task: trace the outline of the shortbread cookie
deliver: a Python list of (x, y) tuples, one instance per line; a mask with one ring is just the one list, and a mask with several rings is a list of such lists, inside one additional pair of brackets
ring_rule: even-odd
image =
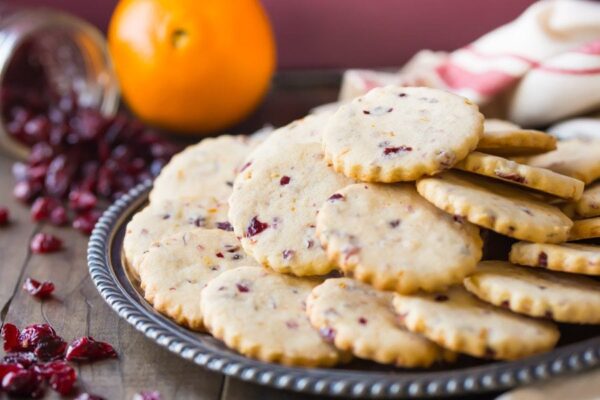
[(506, 156), (517, 156), (541, 154), (556, 149), (556, 138), (544, 132), (535, 130), (522, 129), (517, 126), (509, 127), (513, 124), (504, 121), (491, 123), (487, 119), (484, 124), (484, 132), (478, 144), (477, 149), (485, 153)]
[(526, 159), (525, 163), (533, 166), (550, 169), (561, 174), (569, 176), (584, 181), (587, 185), (600, 177), (600, 140), (584, 140), (572, 139), (574, 140), (558, 141), (556, 150), (545, 154), (531, 157)]
[(466, 289), (481, 299), (494, 305), (506, 308), (518, 313), (536, 317), (542, 317), (565, 323), (590, 324), (600, 324), (600, 283), (592, 279), (573, 275), (515, 266), (507, 262), (501, 261), (486, 261), (479, 264), (476, 271), (463, 281)]
[(577, 179), (557, 173), (547, 169), (535, 167), (519, 163), (500, 157), (479, 152), (473, 152), (455, 166), (458, 169), (501, 180), (553, 195), (564, 199), (573, 200), (577, 200), (581, 197), (584, 187), (584, 183)]
[(446, 172), (437, 176), (421, 179), (417, 184), (417, 189), (420, 194), (439, 208), (451, 214), (462, 217), (473, 223), (487, 228), (504, 235), (527, 241), (557, 243), (566, 241), (573, 222), (557, 208), (539, 201), (529, 194), (499, 182), (492, 182), (479, 177), (453, 172)]
[(444, 294), (395, 295), (394, 302), (395, 309), (409, 330), (421, 334), (445, 348), (477, 357), (506, 360), (518, 359), (549, 350), (554, 347), (559, 338), (559, 332), (556, 326), (550, 322), (537, 320), (497, 308), (478, 299), (460, 286), (454, 286)]
[(586, 239), (596, 238), (600, 238), (600, 217), (595, 217), (593, 218), (583, 219), (574, 221), (573, 226), (570, 231), (569, 236), (570, 241)]
[(399, 367), (426, 367), (443, 358), (444, 352), (435, 344), (419, 335), (410, 332), (399, 325), (392, 303), (393, 294), (376, 290), (370, 286), (348, 278), (327, 279), (323, 284), (313, 289), (307, 301), (307, 312), (312, 325), (332, 339), (335, 346), (342, 350), (351, 352), (355, 356), (385, 364), (393, 364)]
[(393, 290), (403, 293), (411, 293), (421, 289), (428, 291), (440, 291), (453, 284), (459, 283), (474, 269), (482, 254), (482, 241), (477, 227), (465, 221), (455, 219), (434, 206), (419, 195), (412, 184), (405, 183), (396, 185), (370, 184), (355, 184), (338, 191), (321, 207), (317, 220), (317, 234), (331, 260), (350, 276), (384, 290)]
[(582, 196), (573, 206), (573, 210), (576, 215), (580, 217), (586, 218), (600, 216), (600, 181), (591, 185), (584, 190)]
[(244, 266), (259, 265), (244, 253), (239, 242), (233, 233), (216, 229), (194, 228), (196, 229), (176, 233), (164, 238), (157, 242), (153, 243), (139, 265), (140, 284), (144, 292), (144, 296), (154, 307), (158, 311), (170, 317), (180, 324), (195, 330), (201, 330), (203, 326), (203, 317), (200, 302), (200, 294), (209, 281), (225, 271)]
[(510, 253), (510, 260), (512, 263), (535, 267), (546, 268), (551, 270), (589, 275), (600, 275), (600, 247), (593, 245), (569, 243), (557, 244), (546, 244), (523, 242), (518, 242), (513, 244)]
[(227, 221), (227, 203), (217, 203), (214, 199), (182, 198), (178, 199), (163, 200), (152, 203), (137, 213), (127, 225), (123, 243), (123, 252), (126, 263), (134, 277), (138, 278), (138, 267), (142, 257), (152, 243), (169, 234), (197, 227), (218, 228), (225, 230), (232, 230), (231, 226)]
[(277, 273), (261, 267), (244, 267), (224, 272), (208, 283), (201, 295), (201, 307), (207, 329), (217, 338), (224, 341), (227, 346), (238, 351), (246, 356), (269, 362), (276, 362), (287, 365), (312, 367), (321, 366), (332, 366), (347, 358), (321, 336), (317, 330), (312, 327), (306, 314), (306, 300), (311, 290), (321, 282), (315, 279), (299, 278)]
[(247, 168), (236, 179), (230, 202), (229, 218), (246, 251), (262, 264), (282, 273), (291, 273), (299, 276), (327, 274), (335, 267), (319, 244), (315, 233), (317, 212), (322, 203), (336, 191), (353, 181), (333, 171), (324, 160), (321, 147), (318, 143), (281, 140), (279, 133), (275, 133), (249, 157)]
[(195, 145), (190, 146), (180, 153), (174, 156), (171, 160), (162, 170), (156, 179), (152, 190), (149, 196), (151, 202), (156, 202), (167, 199), (176, 199), (190, 196), (212, 199), (221, 203), (226, 203), (231, 191), (234, 179), (243, 164), (245, 159), (259, 141), (251, 140), (246, 136), (231, 136), (225, 135), (217, 138), (208, 138)]
[(520, 126), (509, 121), (500, 119), (490, 118), (486, 118), (484, 121), (484, 134), (489, 133), (504, 132), (512, 130), (517, 130), (521, 128)]
[(483, 130), (483, 118), (476, 105), (462, 97), (435, 89), (421, 87), (417, 88), (388, 86), (377, 88), (341, 107), (329, 120), (323, 134), (323, 146), (327, 161), (331, 161), (335, 170), (349, 177), (364, 181), (386, 182), (409, 181), (450, 168), (476, 147)]

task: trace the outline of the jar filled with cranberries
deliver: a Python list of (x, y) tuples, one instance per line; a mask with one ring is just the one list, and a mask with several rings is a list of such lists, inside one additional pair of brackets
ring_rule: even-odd
[(14, 196), (31, 207), (31, 217), (34, 222), (45, 221), (55, 225), (70, 225), (86, 234), (90, 232), (99, 216), (102, 208), (138, 183), (153, 178), (179, 148), (127, 114), (119, 113), (119, 90), (104, 36), (95, 28), (74, 16), (49, 9), (16, 7), (0, 2), (0, 148), (17, 159), (11, 171), (15, 180)]

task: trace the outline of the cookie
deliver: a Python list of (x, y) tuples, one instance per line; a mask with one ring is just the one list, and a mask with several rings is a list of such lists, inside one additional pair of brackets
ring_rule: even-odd
[(547, 169), (529, 166), (530, 165), (522, 164), (504, 158), (479, 152), (473, 152), (455, 166), (455, 168), (489, 177), (543, 192), (568, 200), (577, 200), (581, 197), (584, 187), (584, 183), (577, 179), (557, 173)]
[(547, 321), (542, 321), (509, 312), (481, 301), (460, 286), (455, 286), (443, 294), (395, 295), (393, 303), (396, 311), (403, 320), (405, 325), (409, 330), (421, 334), (445, 348), (477, 357), (505, 360), (514, 360), (546, 351), (554, 347), (559, 338), (559, 331), (555, 325)]
[(533, 166), (549, 169), (561, 174), (569, 176), (580, 180), (588, 184), (599, 178), (600, 178), (600, 151), (600, 140), (585, 140), (571, 139), (573, 140), (559, 141), (557, 144), (557, 149), (551, 152), (544, 154), (527, 158), (524, 163)]
[(522, 191), (499, 182), (489, 181), (479, 177), (456, 172), (446, 172), (434, 177), (424, 178), (417, 182), (417, 189), (420, 194), (439, 208), (453, 215), (464, 218), (470, 222), (489, 229), (501, 234), (522, 240), (537, 242), (557, 243), (566, 241), (568, 234), (573, 222), (557, 208), (539, 201), (534, 197)]
[(169, 234), (198, 227), (217, 228), (228, 230), (232, 230), (231, 226), (227, 221), (227, 203), (217, 203), (214, 199), (182, 198), (162, 200), (152, 203), (134, 215), (132, 219), (127, 225), (123, 243), (123, 253), (126, 264), (134, 277), (139, 279), (138, 268), (141, 259), (152, 243)]
[(377, 291), (370, 286), (348, 278), (327, 279), (323, 284), (313, 289), (307, 301), (307, 311), (311, 324), (332, 339), (335, 346), (342, 350), (351, 352), (355, 356), (385, 364), (393, 364), (399, 367), (426, 367), (443, 358), (444, 352), (435, 344), (419, 335), (409, 332), (400, 325), (392, 305), (392, 293)]
[(575, 214), (580, 217), (586, 218), (600, 216), (600, 182), (596, 182), (598, 183), (594, 183), (585, 189), (581, 197), (578, 201), (573, 204), (573, 210)]
[(486, 119), (484, 123), (484, 132), (476, 148), (482, 152), (496, 155), (509, 156), (517, 156), (541, 154), (556, 149), (556, 138), (544, 132), (535, 130), (523, 129), (507, 121)]
[(247, 256), (233, 233), (216, 229), (193, 228), (195, 229), (172, 234), (152, 244), (139, 265), (140, 283), (144, 296), (154, 307), (158, 311), (172, 318), (176, 322), (193, 330), (203, 330), (203, 317), (200, 301), (200, 294), (209, 281), (224, 272), (242, 266), (257, 265), (254, 260)]
[(315, 279), (299, 278), (274, 272), (261, 267), (242, 267), (237, 269), (226, 271), (209, 282), (202, 292), (200, 303), (207, 329), (217, 338), (223, 341), (229, 347), (246, 356), (268, 362), (275, 362), (287, 365), (311, 367), (324, 366), (331, 366), (349, 358), (329, 343), (312, 327), (306, 314), (306, 300), (311, 290), (321, 282)]
[[(311, 141), (285, 140), (289, 136), (287, 132), (280, 133), (276, 132), (250, 156), (247, 166), (236, 179), (230, 202), (229, 218), (246, 251), (262, 264), (282, 273), (291, 273), (298, 276), (311, 275), (321, 275), (330, 272), (335, 266), (327, 257), (320, 245), (315, 233), (317, 212), (324, 201), (339, 189), (353, 182), (349, 179), (334, 172), (324, 160), (320, 144)], [(299, 126), (293, 129), (305, 129)]]
[(336, 192), (321, 208), (317, 220), (317, 234), (330, 259), (347, 274), (383, 290), (393, 290), (403, 293), (411, 293), (421, 289), (428, 291), (440, 291), (453, 284), (462, 282), (463, 278), (474, 269), (482, 254), (482, 241), (477, 227), (465, 221), (455, 219), (434, 206), (419, 195), (412, 184), (404, 183), (395, 185), (371, 184), (354, 184)]
[(546, 244), (523, 242), (517, 242), (512, 245), (509, 258), (512, 263), (535, 267), (546, 268), (551, 270), (589, 275), (600, 275), (600, 247), (593, 245), (568, 243), (558, 244)]
[(331, 162), (335, 170), (357, 180), (373, 182), (386, 182), (409, 181), (450, 168), (476, 147), (483, 130), (483, 117), (479, 112), (477, 106), (465, 98), (440, 90), (422, 87), (415, 88), (391, 86), (377, 88), (347, 104), (341, 106), (329, 120), (323, 133), (323, 147), (327, 160)]
[(565, 323), (586, 324), (600, 324), (600, 283), (589, 278), (574, 275), (515, 266), (507, 262), (501, 261), (486, 261), (479, 264), (476, 271), (464, 281), (465, 288), (482, 300), (495, 305), (506, 308), (518, 313), (534, 317), (542, 317)]
[(243, 164), (245, 159), (260, 140), (252, 140), (245, 136), (231, 136), (225, 135), (215, 138), (208, 138), (195, 145), (190, 146), (172, 158), (170, 162), (164, 167), (156, 179), (149, 197), (151, 202), (158, 202), (164, 200), (193, 196), (209, 199), (225, 204), (231, 192), (234, 179)]
[(578, 220), (575, 220), (569, 234), (569, 240), (572, 241), (586, 239), (596, 238), (600, 237), (600, 217), (593, 217), (595, 218), (590, 218)]

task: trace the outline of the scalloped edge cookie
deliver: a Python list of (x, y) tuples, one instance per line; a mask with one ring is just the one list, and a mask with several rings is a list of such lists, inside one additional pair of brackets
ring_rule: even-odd
[(547, 244), (523, 242), (518, 242), (513, 244), (510, 253), (509, 258), (512, 263), (533, 267), (546, 268), (550, 270), (588, 275), (600, 275), (600, 247), (595, 245), (571, 243), (555, 244)]
[(600, 236), (600, 217), (593, 217), (595, 218), (590, 218), (578, 220), (575, 220), (569, 234), (569, 241), (573, 241), (586, 239), (599, 238)]

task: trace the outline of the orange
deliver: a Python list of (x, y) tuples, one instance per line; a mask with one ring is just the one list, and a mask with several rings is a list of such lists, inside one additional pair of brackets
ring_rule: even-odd
[(275, 47), (272, 33), (268, 19), (258, 0), (120, 0), (111, 19), (108, 35), (109, 47), (125, 101), (134, 113), (146, 122), (179, 132), (204, 133), (223, 129), (240, 121), (254, 109), (267, 91), (275, 65)]

